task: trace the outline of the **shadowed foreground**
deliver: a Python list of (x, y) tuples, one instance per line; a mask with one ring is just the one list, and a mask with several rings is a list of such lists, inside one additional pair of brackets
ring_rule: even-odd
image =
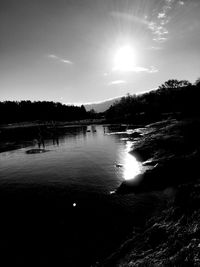
[[(0, 244), (0, 266), (48, 266), (52, 264), (56, 266), (88, 266), (107, 257), (123, 243), (127, 236), (132, 230), (133, 225), (142, 227), (147, 220), (158, 206), (158, 200), (162, 197), (155, 194), (151, 194), (139, 197), (133, 197), (110, 195), (99, 195), (87, 192), (80, 192), (66, 186), (52, 186), (12, 184), (8, 185), (1, 185), (0, 190), (1, 215), (0, 226), (0, 233), (1, 237)], [(73, 206), (75, 198), (78, 204)]]
[(200, 143), (199, 139), (200, 123), (199, 119), (187, 119), (182, 121), (170, 120), (161, 122), (147, 126), (144, 135), (138, 140), (134, 142), (132, 153), (136, 153), (143, 162), (143, 165), (150, 167), (144, 174), (139, 176), (135, 181), (125, 181), (118, 189), (118, 194), (130, 194), (158, 190), (164, 190), (163, 192), (166, 197), (166, 201), (162, 208), (162, 212), (156, 213), (147, 222), (143, 229), (138, 229), (133, 227), (132, 236), (127, 239), (119, 249), (99, 265), (102, 266), (125, 266), (129, 267), (150, 266), (200, 266), (200, 229), (199, 225), (200, 213), (200, 174), (199, 170), (200, 156)]

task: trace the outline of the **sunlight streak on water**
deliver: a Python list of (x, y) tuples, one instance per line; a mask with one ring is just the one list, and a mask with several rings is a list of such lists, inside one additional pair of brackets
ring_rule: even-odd
[(124, 158), (123, 171), (123, 176), (125, 180), (129, 180), (134, 178), (136, 175), (140, 174), (141, 170), (141, 165), (134, 156), (129, 153), (132, 145), (132, 142), (127, 142), (126, 147), (126, 153)]
[[(45, 149), (49, 152), (43, 153), (26, 154), (26, 152), (33, 149), (37, 151), (38, 147), (33, 145), (28, 147), (12, 151), (1, 153), (0, 176), (0, 183), (35, 184), (39, 184), (44, 185), (48, 184), (65, 185), (81, 190), (99, 192), (107, 192), (114, 191), (124, 179), (132, 179), (140, 172), (141, 164), (130, 152), (133, 141), (123, 140), (120, 138), (124, 135), (106, 135), (102, 126), (93, 127), (83, 128), (77, 127), (73, 128), (66, 128), (66, 132), (59, 136), (59, 142), (58, 144), (49, 139), (45, 140)], [(73, 207), (78, 204), (74, 202)], [(107, 127), (105, 131), (110, 131)], [(89, 128), (90, 132), (87, 131)]]

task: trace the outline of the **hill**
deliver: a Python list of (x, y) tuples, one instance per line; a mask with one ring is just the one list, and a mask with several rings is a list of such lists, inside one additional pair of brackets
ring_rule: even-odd
[(93, 109), (97, 112), (103, 112), (110, 108), (111, 104), (112, 106), (113, 104), (121, 99), (121, 97), (118, 97), (111, 99), (100, 102), (92, 103), (88, 104), (84, 104), (84, 106), (87, 112), (88, 111), (90, 110)]

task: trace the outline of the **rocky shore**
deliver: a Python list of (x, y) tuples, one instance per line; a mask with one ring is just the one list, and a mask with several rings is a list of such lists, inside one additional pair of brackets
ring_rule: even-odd
[(163, 121), (148, 125), (145, 128), (141, 129), (142, 135), (133, 142), (132, 153), (138, 158), (147, 169), (147, 170), (134, 179), (128, 181), (124, 181), (118, 189), (118, 193), (141, 192), (164, 189), (170, 186), (176, 186), (180, 184), (196, 180), (199, 172), (198, 165), (200, 161), (200, 120), (188, 118), (188, 119), (178, 121), (174, 119)]
[(161, 208), (148, 220), (143, 228), (138, 229), (133, 227), (133, 231), (127, 241), (116, 251), (112, 255), (97, 266), (118, 266), (122, 267), (157, 266), (200, 266), (200, 227), (199, 223), (200, 217), (200, 174), (199, 170), (200, 156), (200, 120), (197, 118), (188, 118), (183, 120), (172, 119), (148, 125), (141, 130), (142, 135), (133, 142), (132, 152), (142, 161), (144, 166), (148, 167), (146, 171), (131, 181), (124, 181), (116, 192), (119, 194), (138, 194), (146, 192), (161, 191), (166, 200)]

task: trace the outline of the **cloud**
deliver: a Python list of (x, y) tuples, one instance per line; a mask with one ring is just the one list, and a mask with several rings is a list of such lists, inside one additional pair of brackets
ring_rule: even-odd
[(134, 71), (138, 73), (139, 72), (154, 73), (158, 72), (158, 69), (153, 66), (149, 67), (151, 68), (140, 67), (136, 67)]
[(148, 23), (148, 27), (151, 31), (154, 36), (153, 39), (153, 41), (160, 43), (162, 43), (168, 40), (169, 32), (167, 28), (167, 26), (171, 19), (170, 15), (170, 11), (173, 9), (174, 5), (178, 4), (180, 5), (184, 5), (184, 1), (180, 0), (178, 2), (175, 0), (164, 0), (164, 4), (159, 12), (157, 13), (156, 18), (155, 20)]
[[(156, 67), (152, 66), (148, 68), (149, 67), (144, 67), (137, 66), (133, 67), (127, 70), (126, 72), (133, 72), (138, 73), (143, 72), (150, 73), (154, 73), (158, 72), (158, 69)], [(125, 81), (121, 80), (117, 80), (109, 83), (110, 85), (113, 84), (127, 83)], [(118, 70), (113, 70), (113, 72), (118, 72)]]
[(53, 54), (49, 54), (48, 57), (48, 58), (56, 60), (66, 64), (73, 64), (73, 62), (67, 59), (64, 59)]
[(178, 1), (178, 4), (182, 6), (185, 4), (183, 1)]
[(160, 36), (155, 36), (157, 37), (153, 38), (153, 41), (160, 42), (161, 43), (167, 41), (167, 37), (163, 37), (159, 35)]
[(144, 18), (140, 18), (132, 14), (128, 13), (121, 12), (115, 11), (110, 12), (110, 14), (111, 16), (120, 20), (126, 20), (126, 21), (138, 23), (144, 25), (152, 32), (154, 36), (153, 40), (158, 42), (162, 42), (166, 40), (168, 38), (163, 39), (164, 34), (166, 36), (168, 35), (168, 31), (165, 25), (167, 25), (169, 21), (169, 18), (168, 13), (171, 8), (172, 4), (174, 0), (164, 0), (164, 5), (161, 10), (156, 16), (156, 20), (154, 21), (149, 21), (147, 16), (144, 16)]
[(69, 60), (64, 59), (60, 59), (61, 62), (68, 64), (73, 64), (73, 62)]
[(166, 27), (162, 26), (165, 25), (164, 21), (160, 21), (162, 22), (150, 22), (148, 26), (148, 27), (152, 32), (154, 36), (153, 39), (154, 41), (159, 42), (159, 43), (167, 40), (167, 35), (168, 37), (169, 32)]
[(126, 20), (126, 21), (139, 23), (144, 25), (152, 32), (153, 36), (153, 41), (157, 42), (158, 43), (162, 43), (168, 40), (169, 36), (169, 32), (167, 28), (167, 26), (169, 23), (171, 19), (171, 12), (173, 8), (179, 6), (179, 7), (184, 5), (185, 4), (185, 0), (162, 0), (163, 4), (161, 8), (155, 15), (155, 17), (153, 20), (149, 21), (147, 16), (146, 15), (142, 18), (129, 13), (125, 12), (114, 11), (110, 12), (110, 15), (115, 18), (121, 20)]
[(149, 73), (157, 73), (159, 71), (156, 67), (152, 66), (151, 66), (149, 70)]
[(107, 84), (109, 85), (115, 85), (128, 83), (124, 80), (114, 80), (116, 81), (112, 81)]
[(49, 58), (58, 59), (58, 57), (57, 56), (53, 54), (49, 54), (48, 56)]
[(161, 19), (166, 18), (166, 14), (163, 12), (158, 14), (158, 19)]
[(160, 46), (153, 46), (146, 49), (153, 50), (162, 50), (164, 48)]

